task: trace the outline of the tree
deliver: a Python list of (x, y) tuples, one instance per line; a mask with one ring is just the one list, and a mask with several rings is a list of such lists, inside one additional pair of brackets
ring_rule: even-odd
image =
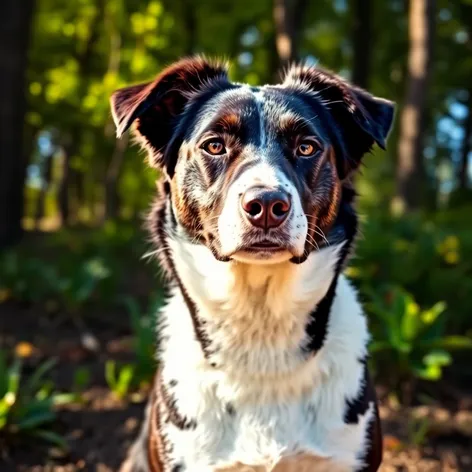
[(425, 174), (423, 158), (423, 149), (426, 120), (426, 107), (428, 88), (430, 79), (435, 18), (435, 0), (410, 0), (409, 11), (409, 41), (408, 64), (407, 89), (400, 120), (400, 134), (398, 148), (398, 158), (396, 178), (396, 191), (395, 208), (401, 212), (414, 210), (419, 207), (423, 190), (425, 186)]
[(24, 152), (23, 142), (24, 138), (24, 121), (26, 108), (25, 89), (25, 80), (31, 21), (34, 4), (34, 0), (24, 0), (20, 2), (13, 0), (3, 0), (0, 4), (0, 154), (0, 248), (16, 243), (22, 235), (23, 197), (23, 189), (27, 161)]
[(373, 41), (372, 34), (372, 29), (371, 0), (351, 0), (352, 16), (352, 38), (353, 52), (352, 79), (353, 83), (363, 88), (367, 88), (369, 84), (369, 80), (371, 61), (371, 46)]
[(275, 31), (275, 42), (278, 59), (278, 69), (285, 67), (290, 63), (298, 59), (300, 38), (303, 31), (303, 22), (304, 16), (308, 2), (307, 0), (274, 0), (273, 12)]

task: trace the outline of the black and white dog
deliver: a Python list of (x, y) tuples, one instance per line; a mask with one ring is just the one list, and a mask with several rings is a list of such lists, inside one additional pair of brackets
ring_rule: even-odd
[(149, 226), (159, 256), (173, 283), (171, 297), (160, 315), (159, 340), (159, 370), (141, 434), (121, 469), (136, 471), (276, 471), (377, 471), (382, 458), (382, 440), (375, 394), (366, 366), (368, 332), (364, 315), (353, 288), (341, 273), (354, 241), (358, 226), (350, 177), (375, 142), (384, 149), (394, 112), (393, 103), (375, 97), (322, 69), (303, 66), (291, 67), (280, 85), (256, 87), (229, 82), (225, 66), (197, 57), (179, 61), (162, 72), (154, 81), (115, 91), (110, 102), (119, 137), (134, 123), (136, 135), (148, 152), (150, 165), (158, 167), (164, 175), (160, 196), (149, 217)]

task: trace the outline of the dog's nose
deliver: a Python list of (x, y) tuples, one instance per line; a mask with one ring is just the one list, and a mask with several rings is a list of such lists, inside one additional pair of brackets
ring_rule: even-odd
[(255, 226), (266, 230), (280, 226), (286, 219), (289, 213), (291, 206), (289, 195), (282, 190), (272, 189), (264, 187), (252, 187), (243, 194), (241, 200), (241, 206), (248, 221)]

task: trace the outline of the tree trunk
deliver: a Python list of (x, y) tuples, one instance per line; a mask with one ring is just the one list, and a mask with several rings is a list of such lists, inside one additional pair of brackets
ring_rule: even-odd
[(291, 62), (296, 61), (299, 57), (299, 44), (303, 31), (303, 21), (308, 4), (308, 0), (274, 0), (273, 10), (273, 14), (275, 29), (275, 43), (278, 59), (278, 70), (287, 67)]
[(425, 174), (423, 158), (423, 149), (428, 85), (430, 76), (434, 30), (435, 8), (435, 0), (410, 0), (409, 13), (409, 44), (407, 90), (400, 121), (400, 135), (398, 149), (397, 178), (397, 191), (394, 203), (394, 210), (399, 213), (411, 211), (419, 208), (425, 185)]
[(24, 120), (26, 109), (25, 85), (27, 62), (27, 55), (31, 26), (32, 15), (34, 8), (34, 0), (1, 0), (0, 5), (0, 248), (8, 246), (18, 242), (22, 234), (22, 220), (24, 208), (24, 187), (27, 159), (23, 145), (24, 137)]
[(195, 47), (197, 44), (197, 20), (196, 16), (195, 5), (192, 0), (181, 0), (182, 12), (182, 18), (185, 26), (186, 34), (184, 50), (184, 55), (192, 55), (195, 51)]
[(472, 128), (472, 89), (469, 89), (468, 93), (467, 108), (467, 116), (464, 122), (464, 137), (461, 152), (461, 158), (458, 177), (459, 177), (459, 188), (463, 190), (467, 189), (468, 185), (468, 157), (471, 150)]
[(372, 10), (371, 0), (351, 0), (353, 24), (352, 29), (353, 56), (352, 75), (352, 82), (362, 88), (368, 88), (371, 62), (371, 46), (373, 41), (372, 34)]

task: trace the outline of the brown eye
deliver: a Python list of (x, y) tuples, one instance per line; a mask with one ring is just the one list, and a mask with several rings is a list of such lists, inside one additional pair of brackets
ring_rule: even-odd
[(204, 143), (202, 147), (208, 154), (213, 155), (222, 155), (226, 153), (226, 149), (222, 141), (217, 140), (213, 139), (208, 141)]
[(297, 151), (296, 151), (298, 156), (307, 157), (311, 156), (316, 153), (316, 151), (320, 148), (312, 141), (304, 141), (297, 147)]

